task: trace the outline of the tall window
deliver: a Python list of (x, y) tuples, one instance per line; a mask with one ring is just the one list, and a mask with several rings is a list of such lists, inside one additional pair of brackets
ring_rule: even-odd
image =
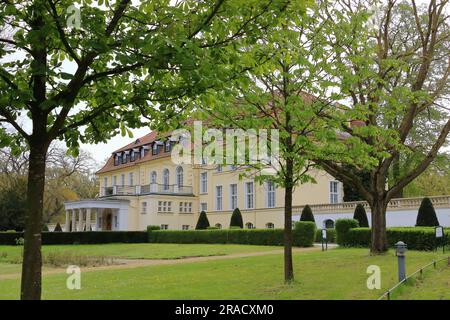
[(180, 166), (178, 166), (176, 170), (177, 183), (178, 187), (182, 187), (183, 185), (183, 168)]
[(158, 150), (159, 148), (157, 143), (155, 143), (157, 142), (153, 143), (152, 152), (153, 155), (157, 155), (158, 154)]
[(115, 186), (117, 185), (117, 176), (113, 176), (113, 180), (111, 181), (113, 181), (112, 185)]
[(222, 194), (223, 189), (222, 186), (216, 186), (216, 193), (215, 197), (216, 201), (216, 205), (215, 207), (217, 211), (221, 211), (223, 207), (222, 204), (222, 198), (223, 192)]
[(134, 175), (131, 171), (129, 174), (129, 186), (134, 186)]
[(152, 171), (150, 178), (151, 185), (152, 184), (156, 184), (157, 182), (157, 175), (156, 171)]
[(338, 181), (330, 181), (330, 203), (338, 203), (339, 201), (339, 196)]
[(125, 174), (121, 174), (121, 186), (124, 186), (125, 184)]
[(144, 214), (148, 213), (147, 212), (147, 202), (142, 202), (142, 209), (141, 213)]
[(169, 176), (170, 174), (168, 169), (164, 169), (163, 174), (163, 186), (164, 190), (169, 190)]
[(201, 175), (201, 193), (207, 193), (208, 184), (207, 179), (207, 172), (202, 172)]
[(131, 150), (130, 153), (130, 161), (135, 161), (135, 154), (134, 150)]
[(237, 184), (230, 184), (230, 209), (233, 210), (237, 208)]
[(267, 195), (266, 194), (267, 203), (267, 207), (270, 208), (274, 208), (275, 206), (275, 197), (276, 193), (275, 184), (271, 181), (267, 181), (266, 185), (266, 189)]
[(207, 204), (206, 202), (202, 202), (201, 204), (200, 202), (200, 211), (204, 211), (207, 212)]
[(254, 206), (254, 186), (253, 182), (246, 182), (245, 185), (245, 205), (246, 209), (252, 209)]
[(104, 187), (107, 187), (108, 185), (108, 178), (106, 177), (104, 177)]

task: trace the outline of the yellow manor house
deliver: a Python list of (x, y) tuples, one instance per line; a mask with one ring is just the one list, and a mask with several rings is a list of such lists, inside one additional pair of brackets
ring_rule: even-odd
[[(158, 225), (161, 229), (184, 230), (194, 229), (201, 211), (206, 211), (211, 226), (228, 229), (232, 212), (236, 207), (241, 210), (245, 228), (282, 228), (284, 224), (284, 190), (271, 183), (262, 183), (238, 176), (241, 169), (232, 166), (190, 165), (175, 165), (171, 159), (171, 153), (174, 143), (168, 136), (161, 138), (155, 131), (113, 152), (106, 164), (97, 173), (100, 183), (99, 198), (65, 202), (66, 214), (65, 231), (103, 230), (144, 230), (150, 225)], [(293, 196), (294, 213), (293, 220), (299, 220), (303, 205), (325, 205), (341, 203), (343, 194), (342, 184), (323, 171), (316, 171), (312, 173), (316, 180), (316, 184), (308, 183), (297, 187)], [(333, 221), (328, 219), (319, 226), (332, 226)]]

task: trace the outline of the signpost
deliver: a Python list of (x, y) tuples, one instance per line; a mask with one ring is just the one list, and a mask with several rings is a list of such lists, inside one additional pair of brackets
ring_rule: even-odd
[(443, 248), (443, 253), (445, 253), (445, 241), (446, 241), (444, 232), (444, 228), (441, 226), (439, 226), (435, 227), (436, 245), (436, 251), (439, 245), (439, 237)]
[[(322, 231), (322, 251), (324, 251), (328, 249), (327, 246), (327, 230), (325, 229), (320, 230)], [(325, 242), (325, 247), (324, 245)]]

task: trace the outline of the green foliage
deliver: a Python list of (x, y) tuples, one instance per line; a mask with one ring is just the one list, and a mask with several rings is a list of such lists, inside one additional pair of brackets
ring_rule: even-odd
[(303, 209), (301, 214), (300, 221), (310, 221), (315, 222), (315, 219), (311, 209), (309, 205), (306, 205)]
[(25, 228), (26, 202), (27, 186), (26, 181), (23, 177), (18, 177), (4, 182), (6, 184), (0, 186), (0, 231), (12, 230), (21, 231)]
[(359, 224), (360, 227), (369, 227), (369, 225), (366, 212), (364, 207), (362, 204), (358, 204), (355, 209), (353, 219), (357, 220)]
[(58, 222), (55, 227), (53, 231), (56, 232), (62, 232), (62, 228), (59, 222)]
[(300, 221), (295, 223), (294, 231), (294, 237), (296, 237), (296, 241), (297, 241), (302, 244), (303, 247), (308, 247), (313, 246), (313, 245), (315, 238), (316, 230), (316, 226), (315, 222), (307, 221)]
[[(336, 241), (336, 231), (333, 227), (333, 229), (329, 229), (328, 227), (327, 232), (327, 239), (328, 243), (335, 243)], [(322, 229), (317, 229), (316, 231), (315, 242), (321, 242), (322, 240)]]
[(235, 208), (232, 214), (230, 222), (230, 228), (233, 227), (243, 228), (243, 222), (242, 215), (239, 209), (240, 208)]
[(439, 226), (439, 222), (431, 200), (429, 198), (425, 197), (422, 201), (419, 209), (416, 222), (416, 226)]
[[(399, 241), (405, 242), (410, 250), (434, 250), (437, 245), (441, 245), (441, 239), (437, 240), (435, 236), (435, 232), (434, 228), (428, 227), (396, 227), (396, 228), (387, 228), (387, 235), (389, 247), (394, 248), (395, 243)], [(349, 247), (366, 247), (370, 246), (371, 240), (371, 232), (370, 228), (355, 228), (350, 230), (349, 230), (345, 237), (345, 242), (339, 245)], [(446, 243), (450, 245), (450, 228), (445, 228), (446, 238)]]
[(336, 240), (337, 244), (342, 245), (346, 242), (346, 238), (350, 229), (359, 227), (358, 222), (359, 221), (352, 219), (337, 219), (335, 224), (336, 236)]
[(210, 224), (205, 211), (201, 211), (195, 228), (197, 230), (202, 230), (207, 229), (210, 225)]
[(158, 230), (159, 230), (162, 228), (158, 225), (150, 225), (148, 226), (147, 227), (147, 231)]
[[(189, 230), (185, 231), (173, 230), (169, 230), (153, 231), (148, 233), (150, 243), (175, 243), (192, 244), (196, 243), (211, 244), (238, 244), (261, 245), (277, 245), (282, 246), (284, 243), (284, 233), (283, 229), (222, 229), (220, 230)], [(314, 231), (311, 232), (313, 226), (309, 225), (302, 230), (293, 230), (293, 245), (304, 247), (311, 246), (314, 240)]]
[[(92, 244), (115, 243), (146, 243), (148, 239), (147, 232), (145, 231), (89, 231), (85, 232), (42, 232), (42, 244), (46, 245), (57, 244)], [(23, 232), (10, 233), (4, 232), (0, 232), (0, 245), (16, 245), (16, 240), (22, 238), (23, 238)]]
[(42, 228), (42, 231), (45, 232), (49, 232), (49, 228), (48, 228), (47, 224), (44, 224)]

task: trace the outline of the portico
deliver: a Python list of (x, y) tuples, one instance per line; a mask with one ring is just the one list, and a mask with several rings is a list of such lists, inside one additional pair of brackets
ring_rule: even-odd
[(65, 202), (65, 213), (66, 211), (65, 228), (65, 232), (72, 231), (112, 231), (127, 230), (128, 224), (128, 216), (129, 200), (123, 199), (110, 199), (106, 200), (94, 199), (86, 199), (88, 200), (71, 201)]

